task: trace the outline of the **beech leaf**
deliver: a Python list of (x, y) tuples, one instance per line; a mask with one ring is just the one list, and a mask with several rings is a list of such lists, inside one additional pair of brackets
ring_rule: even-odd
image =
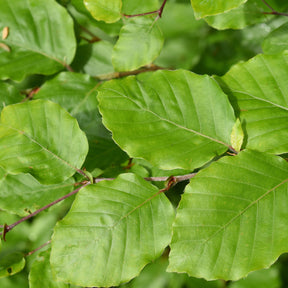
[(173, 229), (173, 234), (168, 272), (187, 272), (189, 275), (210, 280), (214, 279), (237, 280), (244, 277), (251, 271), (269, 267), (283, 253), (288, 251), (287, 235), (288, 231), (287, 219), (288, 215), (286, 204), (288, 200), (288, 163), (280, 157), (261, 152), (251, 151), (241, 151), (237, 156), (222, 158), (197, 174), (186, 188), (180, 203)]

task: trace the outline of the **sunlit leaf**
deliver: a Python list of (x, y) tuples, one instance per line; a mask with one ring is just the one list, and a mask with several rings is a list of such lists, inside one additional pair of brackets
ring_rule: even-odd
[(288, 88), (287, 84), (288, 70), (288, 52), (282, 54), (272, 55), (259, 55), (247, 62), (236, 65), (219, 80), (225, 92), (230, 96), (236, 110), (240, 117), (244, 129), (247, 134), (247, 148), (255, 149), (263, 152), (280, 153), (288, 152)]
[(34, 0), (13, 0), (13, 4), (8, 0), (0, 0), (0, 31), (5, 27), (9, 27), (9, 34), (6, 39), (0, 41), (11, 48), (10, 53), (0, 48), (0, 78), (3, 79), (11, 78), (15, 80), (21, 80), (27, 75), (38, 73), (47, 75), (52, 74), (64, 68), (66, 64), (70, 64), (74, 56), (76, 48), (76, 43), (74, 33), (73, 22), (66, 10), (53, 0), (42, 1)]
[(111, 23), (115, 22), (119, 20), (121, 16), (121, 12), (122, 2), (121, 0), (108, 0), (110, 1), (102, 0), (84, 0), (84, 3), (89, 12), (91, 13), (93, 17), (99, 21), (101, 20), (107, 22), (107, 23)]
[(127, 20), (127, 22), (121, 29), (118, 41), (117, 42), (114, 47), (112, 55), (112, 62), (114, 67), (116, 71), (127, 71), (134, 70), (142, 66), (152, 63), (155, 58), (159, 55), (163, 45), (164, 40), (161, 32), (155, 19), (150, 17), (135, 17)]
[(186, 272), (192, 276), (208, 279), (215, 279), (236, 280), (245, 276), (252, 271), (269, 267), (283, 253), (288, 251), (287, 235), (288, 231), (287, 219), (288, 213), (286, 205), (288, 198), (288, 163), (282, 158), (268, 154), (254, 151), (243, 151), (236, 156), (222, 158), (197, 174), (187, 187), (179, 206), (173, 230), (173, 237), (171, 247), (169, 271), (178, 272)]
[(159, 193), (158, 189), (138, 176), (131, 174), (123, 174), (113, 181), (104, 181), (94, 185), (87, 186), (80, 191), (75, 200), (71, 209), (65, 218), (56, 225), (52, 241), (51, 264), (58, 280), (82, 286), (103, 286), (108, 287), (118, 285), (129, 280), (137, 275), (145, 265), (159, 257), (171, 239), (172, 224), (174, 217), (174, 210), (165, 195)]
[(206, 16), (214, 15), (222, 13), (230, 10), (239, 6), (247, 1), (248, 0), (228, 0), (230, 1), (224, 0), (209, 0), (205, 1), (201, 0), (191, 0), (192, 7), (193, 7), (196, 18), (202, 18)]
[(182, 70), (172, 72), (164, 71), (143, 74), (137, 77), (131, 77), (121, 80), (115, 80), (105, 83), (100, 89), (98, 96), (100, 108), (105, 126), (112, 131), (114, 140), (118, 143), (120, 147), (132, 157), (141, 157), (162, 169), (173, 169), (178, 168), (193, 169), (203, 165), (217, 155), (224, 153), (230, 146), (230, 136), (234, 122), (234, 113), (226, 96), (212, 79), (207, 76), (201, 76)]
[(9, 105), (2, 110), (0, 121), (0, 166), (6, 171), (13, 174), (25, 173), (29, 173), (42, 183), (47, 184), (57, 183), (69, 178), (80, 168), (84, 161), (88, 150), (88, 146), (86, 136), (80, 129), (76, 120), (58, 105), (49, 101), (37, 100), (19, 104)]
[(235, 151), (239, 152), (243, 143), (244, 135), (244, 133), (242, 129), (241, 123), (239, 119), (237, 119), (234, 126), (233, 127), (231, 135), (231, 144)]

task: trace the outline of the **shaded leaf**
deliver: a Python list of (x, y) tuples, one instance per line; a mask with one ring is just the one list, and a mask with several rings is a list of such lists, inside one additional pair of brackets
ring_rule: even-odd
[(144, 1), (140, 0), (124, 0), (123, 3), (122, 12), (125, 14), (130, 14), (128, 15), (135, 14), (144, 13), (154, 11), (158, 9), (159, 9), (160, 5), (159, 0), (148, 0)]
[[(4, 210), (17, 215), (24, 216), (28, 215), (34, 212), (38, 209), (42, 207), (72, 191), (74, 181), (71, 179), (63, 183), (55, 185), (42, 185), (34, 178), (29, 174), (12, 175), (4, 173), (4, 176), (0, 175), (0, 209)], [(0, 174), (3, 174), (2, 168), (0, 168)]]
[(50, 81), (46, 81), (34, 98), (37, 99), (47, 99), (59, 104), (68, 111), (71, 115), (77, 119), (80, 127), (85, 133), (89, 142), (89, 152), (84, 166), (90, 171), (97, 167), (104, 169), (111, 165), (121, 163), (126, 160), (127, 156), (114, 142), (111, 137), (111, 133), (103, 126), (101, 116), (98, 110), (97, 90), (98, 82), (87, 75), (80, 74), (69, 72), (62, 72)]
[(3, 82), (0, 82), (0, 112), (6, 106), (17, 103), (24, 99), (24, 96), (20, 94), (20, 91), (16, 88), (13, 86)]
[(52, 273), (49, 259), (50, 257), (50, 249), (40, 253), (32, 264), (29, 276), (29, 287), (32, 288), (43, 288), (44, 283), (44, 287), (55, 288), (69, 288), (70, 286), (69, 284), (61, 283), (56, 281), (53, 277)]
[(179, 206), (173, 230), (173, 237), (171, 247), (169, 271), (176, 272), (186, 272), (195, 277), (202, 277), (209, 280), (214, 279), (236, 280), (245, 276), (250, 272), (259, 269), (266, 268), (276, 261), (280, 254), (288, 251), (288, 245), (286, 238), (288, 231), (287, 221), (288, 213), (286, 206), (288, 198), (288, 163), (280, 157), (254, 151), (244, 151), (233, 157), (225, 157), (212, 164), (208, 168), (201, 171), (193, 178), (187, 187)]
[(213, 80), (207, 76), (200, 76), (184, 70), (177, 71), (159, 71), (152, 73), (145, 73), (136, 77), (132, 76), (122, 80), (113, 80), (106, 83), (100, 88), (98, 96), (100, 112), (103, 116), (104, 125), (113, 132), (113, 138), (119, 145), (126, 152), (132, 157), (140, 157), (163, 169), (171, 169), (180, 168), (192, 170), (203, 165), (217, 155), (224, 153), (230, 145), (230, 136), (234, 122), (234, 114), (227, 97)]
[(88, 10), (96, 20), (101, 21), (101, 20), (107, 22), (107, 23), (111, 23), (115, 22), (119, 20), (121, 16), (121, 12), (122, 2), (121, 0), (108, 0), (110, 1), (102, 0), (84, 0), (85, 5)]
[(285, 23), (270, 33), (264, 40), (262, 44), (262, 48), (264, 53), (269, 54), (276, 54), (288, 49), (288, 23)]
[(236, 65), (219, 80), (225, 92), (230, 96), (236, 110), (239, 115), (247, 137), (247, 148), (254, 149), (265, 152), (276, 153), (283, 153), (288, 152), (288, 89), (287, 85), (288, 69), (288, 52), (282, 54), (274, 55), (259, 55), (255, 57), (247, 62)]
[(142, 66), (152, 63), (155, 58), (159, 55), (163, 45), (164, 40), (161, 32), (155, 19), (150, 17), (136, 17), (128, 20), (126, 24), (122, 27), (120, 33), (119, 38), (114, 47), (112, 55), (112, 62), (114, 67), (116, 71), (127, 71), (134, 70)]
[(11, 52), (6, 52), (0, 48), (0, 78), (5, 79), (10, 78), (16, 80), (21, 80), (28, 75), (37, 73), (46, 75), (54, 73), (64, 68), (65, 65), (71, 63), (75, 53), (76, 44), (72, 20), (64, 8), (59, 5), (56, 1), (52, 0), (43, 1), (33, 0), (14, 0), (13, 3), (8, 0), (0, 0), (0, 30), (7, 26), (9, 27), (9, 36), (4, 40), (0, 40), (11, 48)]
[(19, 104), (9, 105), (2, 110), (0, 121), (0, 167), (12, 174), (29, 173), (42, 183), (47, 184), (59, 183), (70, 177), (80, 168), (84, 161), (88, 150), (88, 143), (85, 135), (80, 129), (76, 120), (70, 116), (67, 112), (58, 105), (49, 101), (37, 100)]
[(114, 286), (127, 281), (136, 276), (146, 264), (158, 258), (170, 241), (172, 224), (174, 217), (174, 211), (170, 202), (163, 194), (159, 194), (158, 189), (138, 176), (131, 174), (123, 174), (113, 181), (105, 181), (83, 188), (78, 194), (67, 216), (56, 225), (52, 239), (51, 266), (59, 280), (82, 286)]
[(13, 250), (6, 250), (0, 252), (0, 278), (16, 274), (17, 273), (23, 269), (25, 265), (25, 260), (23, 256), (23, 253)]
[(192, 7), (193, 7), (196, 18), (202, 18), (206, 16), (219, 14), (230, 10), (239, 6), (247, 1), (248, 0), (228, 0), (230, 1), (222, 0), (210, 0), (206, 1), (200, 0), (191, 0)]

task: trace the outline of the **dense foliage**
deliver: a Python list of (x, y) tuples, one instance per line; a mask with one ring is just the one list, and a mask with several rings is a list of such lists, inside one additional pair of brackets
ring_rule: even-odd
[(164, 0), (69, 0), (0, 0), (0, 113), (0, 217), (1, 221), (0, 266), (0, 287), (126, 287), (232, 287), (283, 287), (287, 286), (288, 219), (288, 85), (288, 13), (288, 2), (280, 0), (208, 0)]

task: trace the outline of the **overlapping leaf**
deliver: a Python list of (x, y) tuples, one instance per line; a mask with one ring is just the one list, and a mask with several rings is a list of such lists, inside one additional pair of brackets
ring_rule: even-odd
[(45, 283), (46, 287), (53, 288), (67, 288), (72, 287), (68, 284), (62, 283), (56, 282), (56, 281), (53, 276), (51, 269), (49, 258), (50, 258), (50, 249), (40, 253), (32, 264), (29, 276), (29, 287), (32, 288), (39, 288), (43, 287), (43, 283)]
[(117, 42), (114, 47), (112, 55), (112, 62), (114, 67), (116, 71), (128, 71), (133, 70), (145, 65), (149, 64), (159, 55), (163, 45), (164, 40), (161, 32), (155, 19), (150, 17), (138, 17), (129, 19), (125, 25), (121, 29), (118, 41)]
[(55, 185), (43, 185), (41, 184), (29, 174), (11, 175), (7, 173), (0, 167), (0, 209), (22, 216), (25, 216), (34, 212), (38, 209), (65, 195), (72, 191), (74, 181), (71, 179), (63, 183)]
[(84, 161), (88, 151), (88, 146), (86, 136), (80, 129), (76, 120), (70, 116), (67, 112), (58, 105), (49, 101), (37, 100), (19, 104), (9, 105), (2, 110), (0, 121), (0, 166), (6, 171), (13, 174), (26, 173), (33, 175), (36, 179), (44, 184), (49, 184), (61, 182), (70, 177), (80, 168)]
[(274, 55), (259, 55), (247, 62), (236, 65), (225, 75), (219, 81), (223, 87), (224, 91), (230, 96), (232, 101), (240, 116), (247, 138), (247, 148), (274, 153), (284, 153), (288, 152), (288, 88), (287, 84), (288, 70), (288, 52), (282, 54)]
[(76, 118), (80, 127), (85, 133), (89, 142), (89, 152), (84, 167), (91, 171), (95, 168), (107, 168), (107, 166), (114, 165), (117, 163), (122, 163), (128, 157), (114, 142), (111, 137), (111, 133), (104, 127), (98, 109), (98, 102), (96, 97), (97, 93), (96, 89), (98, 84), (98, 82), (87, 75), (80, 74), (69, 72), (62, 72), (56, 77), (49, 81), (46, 81), (39, 91), (34, 97), (34, 99), (43, 99), (50, 100), (60, 105), (69, 112), (72, 116)]
[(282, 158), (268, 154), (254, 151), (245, 151), (234, 157), (226, 157), (214, 163), (206, 169), (199, 172), (197, 176), (192, 179), (181, 200), (174, 226), (170, 257), (169, 271), (180, 272), (186, 272), (193, 276), (209, 279), (227, 279), (234, 280), (244, 277), (251, 271), (268, 267), (278, 258), (281, 253), (288, 251), (288, 244), (287, 240), (288, 228), (287, 221), (288, 213), (286, 205), (288, 198), (288, 163)]
[[(241, 29), (246, 26), (251, 25), (256, 23), (265, 22), (272, 16), (262, 13), (267, 11), (269, 9), (263, 1), (253, 0), (249, 0), (238, 7), (222, 14), (211, 16), (205, 17), (205, 21), (211, 26), (217, 29)], [(288, 7), (287, 2), (279, 1), (269, 1), (269, 3), (275, 10), (280, 11), (285, 11)]]
[(71, 62), (75, 54), (76, 44), (74, 33), (73, 22), (66, 10), (53, 0), (42, 1), (34, 0), (14, 0), (13, 3), (8, 0), (0, 0), (0, 31), (6, 27), (10, 30), (6, 39), (0, 41), (9, 47), (10, 51), (6, 51), (0, 48), (0, 79), (11, 78), (15, 80), (21, 80), (27, 75), (36, 73), (45, 74), (52, 74), (62, 69), (65, 65)]
[(98, 95), (100, 108), (105, 126), (112, 131), (114, 140), (132, 157), (140, 157), (163, 169), (173, 169), (177, 168), (192, 169), (201, 166), (217, 155), (224, 153), (230, 145), (230, 136), (234, 122), (234, 113), (226, 96), (214, 81), (207, 76), (201, 76), (182, 70), (172, 72), (165, 71), (158, 71), (154, 73), (147, 73), (137, 77), (129, 77), (125, 79), (109, 81), (102, 86)]
[(262, 44), (262, 48), (265, 54), (276, 54), (288, 49), (288, 36), (287, 38), (288, 30), (288, 23), (285, 23), (270, 33), (264, 40)]
[(16, 88), (15, 87), (4, 82), (0, 82), (0, 112), (4, 107), (8, 105), (17, 103), (24, 99), (24, 98), (21, 94), (20, 96), (20, 91)]
[(206, 1), (200, 0), (191, 0), (192, 7), (193, 7), (196, 18), (202, 18), (207, 16), (219, 14), (230, 10), (239, 6), (247, 1), (248, 0), (232, 0), (228, 1), (224, 0), (210, 0)]
[(131, 174), (125, 174), (113, 181), (105, 181), (83, 188), (78, 194), (70, 211), (65, 218), (56, 225), (52, 241), (51, 264), (58, 280), (82, 286), (103, 286), (107, 287), (114, 286), (127, 281), (136, 276), (145, 265), (159, 257), (171, 239), (172, 223), (174, 219), (174, 211), (171, 204), (164, 194), (159, 194), (158, 189), (138, 176)]

